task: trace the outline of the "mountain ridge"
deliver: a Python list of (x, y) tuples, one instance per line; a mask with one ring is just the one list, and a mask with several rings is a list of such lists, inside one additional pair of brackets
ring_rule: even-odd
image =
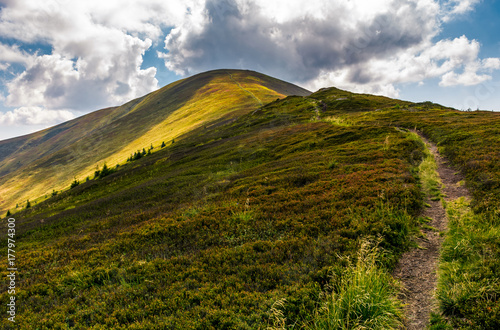
[[(172, 95), (157, 93), (129, 108), (130, 114), (106, 126), (95, 128), (96, 143), (89, 146), (90, 155), (103, 153), (106, 142), (120, 140), (119, 147), (147, 145), (156, 133), (179, 127), (174, 141), (141, 156), (121, 164), (119, 168), (102, 170), (90, 178), (35, 204), (11, 211), (16, 223), (16, 266), (22, 270), (17, 298), (25, 303), (19, 311), (19, 328), (103, 327), (117, 329), (250, 329), (300, 327), (306, 329), (377, 327), (387, 329), (401, 329), (406, 321), (401, 292), (390, 273), (404, 252), (412, 249), (427, 235), (445, 236), (435, 291), (439, 309), (429, 320), (436, 328), (498, 328), (500, 287), (496, 278), (500, 258), (499, 223), (500, 160), (498, 132), (500, 113), (462, 112), (428, 102), (416, 103), (328, 88), (306, 96), (273, 97), (278, 94), (254, 81), (259, 77), (237, 78), (239, 86), (224, 72), (212, 80), (203, 75), (196, 81), (197, 87), (183, 95), (182, 81)], [(449, 168), (455, 186), (468, 186), (472, 201), (444, 195), (432, 155), (415, 129), (437, 145), (440, 153), (465, 176), (463, 181)], [(438, 233), (431, 220), (420, 212), (431, 203), (443, 205), (451, 218), (449, 231)], [(187, 99), (191, 101), (170, 114), (161, 122), (156, 111), (143, 113), (140, 107), (181, 103)], [(63, 152), (60, 159), (45, 157), (43, 167), (59, 161), (59, 171), (80, 161)], [(128, 136), (112, 135), (128, 128), (138, 128)], [(249, 90), (258, 98), (271, 100), (263, 106), (244, 90)], [(5, 233), (13, 220), (0, 220)], [(429, 316), (418, 316), (418, 323), (428, 324)], [(142, 128), (147, 139), (135, 141)], [(154, 125), (141, 128), (141, 119)]]
[[(154, 145), (158, 147), (163, 141), (167, 143), (204, 122), (215, 121), (225, 113), (241, 114), (253, 110), (261, 105), (277, 98), (282, 98), (291, 94), (307, 95), (311, 93), (302, 88), (253, 71), (223, 69), (205, 72), (174, 82), (151, 93), (128, 102), (121, 106), (105, 108), (38, 132), (0, 142), (0, 193), (4, 196), (0, 202), (0, 209), (12, 208), (16, 204), (48, 194), (53, 190), (62, 190), (75, 178), (82, 180), (87, 176), (91, 176), (97, 166), (113, 166), (124, 162), (131, 153)], [(21, 186), (32, 186), (32, 194), (21, 193)], [(90, 156), (92, 152), (99, 152), (102, 156)], [(39, 172), (41, 173), (33, 179), (26, 179)], [(252, 90), (263, 100), (261, 101), (253, 94)], [(38, 184), (44, 180), (46, 184)], [(66, 165), (72, 168), (66, 170)]]

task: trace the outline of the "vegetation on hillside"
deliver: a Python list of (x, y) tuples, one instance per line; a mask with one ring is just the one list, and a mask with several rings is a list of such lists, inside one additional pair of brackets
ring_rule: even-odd
[(500, 201), (500, 136), (500, 113), (480, 111), (470, 112), (463, 112), (441, 108), (410, 108), (403, 111), (383, 111), (360, 115), (356, 119), (366, 124), (385, 125), (389, 122), (394, 125), (417, 129), (438, 145), (439, 150), (465, 175), (465, 183), (472, 194), (472, 201), (458, 200), (446, 205), (450, 223), (443, 248), (439, 276), (438, 298), (442, 315), (435, 318), (435, 329), (452, 327), (464, 329), (493, 329), (500, 328), (500, 283), (497, 278), (500, 271)]
[(224, 120), (233, 120), (241, 115), (255, 110), (265, 103), (290, 95), (307, 95), (311, 93), (302, 88), (256, 72), (237, 70), (217, 70), (204, 73), (173, 83), (145, 96), (118, 107), (100, 110), (46, 130), (22, 137), (0, 142), (0, 193), (3, 197), (0, 201), (0, 210), (6, 211), (21, 201), (31, 200), (39, 202), (54, 189), (59, 190), (68, 188), (75, 178), (81, 181), (85, 178), (94, 174), (96, 164), (112, 166), (125, 163), (127, 158), (136, 151), (148, 148), (150, 144), (159, 145), (164, 141), (173, 141), (178, 137), (198, 127), (208, 128), (209, 123), (214, 124), (224, 117)]
[[(441, 313), (438, 326), (489, 328), (497, 326), (499, 248), (498, 223), (498, 149), (500, 141), (495, 134), (499, 116), (491, 113), (461, 113), (429, 103), (417, 104), (328, 88), (306, 97), (293, 95), (258, 107), (232, 108), (174, 135), (162, 136), (156, 141), (139, 139), (123, 150), (122, 166), (105, 175), (92, 164), (95, 179), (90, 179), (15, 214), (17, 221), (18, 267), (22, 272), (19, 285), (19, 328), (64, 329), (70, 327), (126, 329), (161, 328), (197, 329), (332, 328), (399, 328), (404, 317), (396, 297), (397, 285), (388, 275), (403, 251), (411, 247), (411, 236), (418, 233), (419, 217), (425, 191), (440, 197), (437, 185), (430, 176), (423, 187), (419, 176), (431, 165), (424, 161), (425, 147), (419, 139), (401, 128), (416, 128), (425, 133), (466, 175), (466, 184), (474, 191), (470, 210), (465, 201), (448, 206), (452, 225), (443, 252), (439, 294)], [(162, 146), (146, 157), (135, 157), (133, 153), (151, 144)], [(215, 83), (207, 88), (211, 93), (229, 85)], [(377, 249), (367, 247), (367, 241), (378, 241)], [(458, 269), (464, 276), (453, 276)]]
[(382, 257), (377, 261), (382, 268), (391, 268), (407, 245), (423, 200), (413, 170), (420, 162), (423, 146), (394, 128), (362, 125), (340, 126), (318, 120), (314, 100), (301, 97), (289, 97), (207, 131), (201, 128), (149, 156), (124, 165), (116, 172), (99, 180), (90, 180), (18, 214), (19, 269), (27, 269), (20, 282), (19, 300), (27, 302), (19, 308), (21, 329), (37, 323), (42, 327), (55, 328), (74, 325), (134, 329), (161, 324), (166, 328), (221, 329), (228, 328), (253, 329), (268, 325), (272, 303), (286, 298), (287, 325), (309, 321), (325, 292), (335, 287), (330, 278), (333, 269), (343, 268), (348, 257), (356, 261), (361, 242), (368, 237), (379, 237)]

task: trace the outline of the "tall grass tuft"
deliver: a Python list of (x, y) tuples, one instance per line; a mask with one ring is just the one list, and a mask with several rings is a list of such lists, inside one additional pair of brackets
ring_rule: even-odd
[(356, 263), (351, 262), (337, 277), (332, 278), (332, 293), (327, 295), (326, 301), (314, 316), (309, 329), (397, 329), (403, 326), (403, 307), (401, 302), (397, 300), (398, 288), (397, 282), (384, 269), (377, 267), (378, 249), (368, 242), (362, 243)]
[(286, 328), (286, 319), (283, 311), (285, 307), (286, 299), (282, 298), (284, 299), (277, 300), (273, 305), (270, 311), (270, 319), (272, 324), (268, 324), (268, 326), (266, 330), (285, 330)]

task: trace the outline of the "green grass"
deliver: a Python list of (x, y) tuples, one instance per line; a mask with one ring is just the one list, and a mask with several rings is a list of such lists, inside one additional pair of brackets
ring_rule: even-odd
[(499, 252), (498, 247), (500, 232), (499, 222), (484, 218), (481, 214), (474, 214), (466, 200), (462, 198), (449, 203), (447, 211), (450, 221), (449, 225), (450, 229), (443, 246), (441, 257), (437, 295), (441, 309), (444, 315), (449, 316), (450, 323), (455, 327), (466, 329), (494, 329), (500, 327), (500, 311), (498, 300), (500, 293), (500, 282), (495, 274), (499, 270), (498, 259)]
[[(30, 329), (34, 323), (41, 328), (63, 328), (70, 325), (119, 329), (163, 327), (193, 329), (255, 329), (268, 324), (273, 303), (286, 298), (286, 326), (311, 320), (326, 288), (336, 285), (329, 277), (331, 267), (342, 267), (346, 258), (356, 259), (360, 238), (380, 236), (380, 267), (391, 269), (400, 255), (408, 246), (423, 201), (414, 169), (423, 146), (392, 128), (355, 125), (348, 127), (309, 121), (314, 110), (310, 101), (302, 97), (289, 97), (209, 129), (200, 127), (151, 155), (123, 165), (115, 172), (101, 179), (88, 181), (18, 213), (19, 269), (27, 269), (20, 281), (19, 299), (26, 302), (19, 310), (19, 329)], [(389, 147), (385, 142), (389, 135)]]
[(285, 313), (287, 299), (280, 299), (273, 304), (270, 313), (270, 318), (267, 329), (276, 330), (297, 328), (305, 329), (402, 329), (404, 319), (403, 304), (396, 297), (399, 291), (399, 285), (379, 261), (385, 258), (375, 243), (365, 238), (360, 241), (358, 252), (354, 259), (346, 258), (338, 265), (330, 269), (329, 284), (321, 295), (317, 306), (308, 319), (295, 321), (288, 327), (289, 322)]
[(324, 119), (324, 121), (329, 122), (336, 125), (346, 127), (352, 126), (352, 124), (346, 116), (340, 117), (336, 117), (332, 116)]
[(404, 316), (402, 303), (396, 297), (399, 290), (398, 285), (386, 270), (380, 268), (378, 262), (380, 255), (376, 248), (364, 242), (359, 250), (356, 262), (348, 261), (347, 266), (337, 269), (337, 273), (332, 278), (333, 287), (331, 293), (326, 295), (324, 304), (315, 313), (313, 319), (306, 328), (310, 329), (400, 329), (403, 325)]
[[(67, 162), (69, 177), (63, 187), (69, 187), (78, 164), (93, 174), (97, 165), (102, 169), (104, 159), (114, 169), (108, 157), (123, 153), (123, 161), (138, 149), (154, 147), (152, 155), (122, 165), (112, 174), (88, 181), (78, 175), (79, 185), (50, 196), (59, 178), (45, 175), (48, 199), (33, 199), (29, 210), (17, 209), (18, 268), (23, 272), (19, 282), (19, 329), (63, 329), (71, 327), (113, 329), (175, 328), (190, 329), (239, 329), (321, 327), (397, 328), (402, 320), (400, 305), (395, 299), (397, 284), (387, 275), (418, 231), (425, 192), (438, 199), (441, 184), (433, 174), (435, 165), (418, 137), (401, 128), (422, 130), (466, 176), (465, 184), (474, 192), (469, 210), (451, 204), (446, 206), (458, 224), (446, 237), (439, 288), (441, 313), (433, 316), (433, 327), (487, 328), (497, 326), (498, 223), (499, 161), (498, 115), (489, 113), (459, 113), (431, 103), (412, 103), (370, 95), (350, 93), (333, 88), (323, 89), (307, 97), (293, 96), (278, 98), (296, 91), (292, 85), (253, 74), (233, 73), (234, 84), (228, 75), (220, 72), (184, 80), (123, 107), (107, 110), (74, 127), (79, 130), (95, 123), (116, 124), (126, 132), (126, 138), (106, 133), (96, 146), (103, 154), (72, 164), (63, 148), (56, 152)], [(1, 191), (15, 200), (27, 200), (14, 192), (36, 179), (27, 177)], [(359, 245), (369, 237), (379, 237), (378, 253)], [(188, 115), (176, 131), (169, 131), (171, 115), (181, 120), (182, 115)], [(3, 145), (10, 154), (29, 140)], [(39, 166), (52, 165), (56, 158), (41, 158)], [(144, 130), (136, 126), (140, 119), (149, 123)], [(149, 138), (161, 131), (157, 144)], [(52, 170), (68, 174), (62, 165)], [(168, 108), (182, 112), (161, 112)], [(202, 120), (200, 114), (214, 114)], [(162, 141), (169, 141), (164, 148), (159, 148)], [(36, 195), (38, 187), (26, 194)]]
[[(499, 329), (498, 276), (500, 264), (499, 234), (498, 230), (500, 215), (500, 155), (497, 151), (500, 147), (500, 114), (492, 112), (460, 112), (432, 105), (426, 108), (380, 113), (366, 113), (357, 115), (358, 122), (375, 125), (387, 125), (387, 122), (410, 129), (417, 128), (439, 147), (438, 148), (466, 178), (459, 183), (471, 191), (472, 197), (470, 201), (459, 200), (444, 204), (450, 219), (450, 231), (446, 234), (442, 253), (439, 276), (438, 298), (440, 306), (439, 314), (434, 314), (433, 329), (446, 329), (451, 327), (470, 329)], [(435, 188), (435, 199), (440, 198)], [(432, 192), (433, 188), (426, 188)]]
[[(437, 172), (437, 165), (435, 161), (434, 156), (426, 149), (424, 153), (425, 157), (419, 166), (419, 175), (422, 185), (423, 192), (433, 200), (440, 200), (441, 196), (441, 191), (442, 183), (438, 173)], [(414, 132), (410, 134), (415, 134)]]
[[(418, 174), (422, 187), (422, 192), (432, 200), (430, 201), (438, 201), (442, 199), (442, 195), (441, 190), (443, 185), (441, 181), (440, 177), (437, 171), (438, 168), (433, 154), (432, 154), (429, 149), (427, 145), (423, 152), (423, 159), (418, 167)], [(407, 138), (420, 144), (425, 145), (424, 141), (414, 132), (409, 132)], [(426, 204), (427, 207), (431, 205)]]

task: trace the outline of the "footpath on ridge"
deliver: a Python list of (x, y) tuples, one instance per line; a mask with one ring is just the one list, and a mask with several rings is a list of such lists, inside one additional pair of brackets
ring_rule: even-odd
[(229, 73), (227, 73), (232, 81), (242, 90), (249, 94), (252, 98), (256, 100), (256, 101), (261, 107), (264, 105), (260, 99), (255, 96), (252, 92), (242, 87), (241, 84), (234, 79), (231, 73), (227, 72)]
[[(403, 288), (401, 299), (406, 306), (407, 328), (411, 330), (426, 329), (429, 324), (430, 314), (437, 307), (434, 295), (437, 282), (437, 272), (441, 245), (444, 239), (440, 233), (446, 232), (448, 222), (446, 212), (441, 200), (427, 195), (427, 204), (421, 216), (430, 220), (422, 229), (423, 236), (416, 239), (418, 247), (404, 254), (401, 258), (393, 274), (397, 278), (401, 281)], [(442, 183), (441, 192), (446, 203), (462, 197), (469, 198), (470, 194), (463, 184), (459, 183), (464, 179), (455, 169), (450, 166), (446, 158), (440, 155), (436, 146), (418, 132), (414, 132), (420, 137), (435, 160), (437, 167), (437, 172)]]

